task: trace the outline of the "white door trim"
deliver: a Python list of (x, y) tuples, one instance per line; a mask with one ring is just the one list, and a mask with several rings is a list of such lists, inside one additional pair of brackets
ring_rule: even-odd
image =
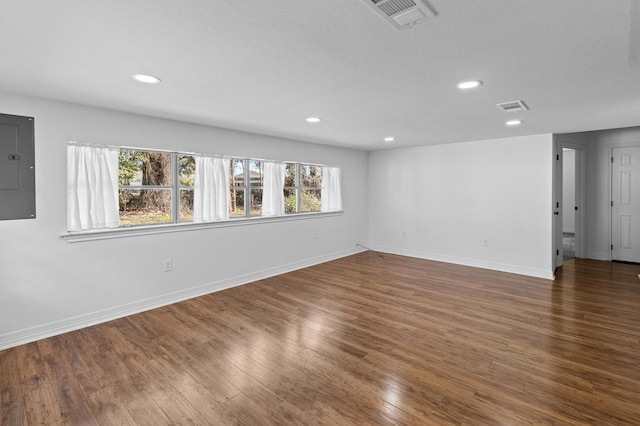
[(552, 231), (552, 263), (554, 270), (563, 265), (562, 242), (562, 203), (563, 167), (562, 144), (559, 139), (554, 138), (553, 148), (552, 187), (552, 202), (551, 209)]

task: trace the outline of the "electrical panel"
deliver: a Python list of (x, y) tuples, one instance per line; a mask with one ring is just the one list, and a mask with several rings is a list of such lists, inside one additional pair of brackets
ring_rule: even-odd
[(34, 118), (14, 115), (0, 114), (0, 220), (27, 219), (36, 217), (35, 198), (35, 162), (34, 139)]

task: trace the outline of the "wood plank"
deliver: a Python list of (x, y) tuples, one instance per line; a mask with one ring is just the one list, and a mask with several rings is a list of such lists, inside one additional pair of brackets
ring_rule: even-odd
[(275, 424), (287, 425), (432, 424), (638, 424), (637, 413), (640, 406), (640, 289), (638, 265), (575, 259), (565, 263), (553, 281), (398, 256), (367, 252), (80, 330), (0, 352), (0, 388), (2, 424)]
[[(26, 417), (25, 390), (27, 384), (23, 377), (21, 377), (18, 367), (18, 361), (27, 345), (8, 350), (0, 351), (0, 424), (5, 425), (17, 425), (23, 423)], [(29, 374), (37, 374), (35, 369)]]

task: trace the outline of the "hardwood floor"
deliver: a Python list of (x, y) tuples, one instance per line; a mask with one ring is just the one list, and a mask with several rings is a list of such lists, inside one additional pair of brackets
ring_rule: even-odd
[(2, 425), (45, 424), (100, 425), (231, 424), (253, 425), (472, 424), (600, 424), (640, 424), (640, 266), (575, 259), (565, 263), (555, 282), (515, 275), (372, 252), (364, 253), (0, 352), (0, 386)]

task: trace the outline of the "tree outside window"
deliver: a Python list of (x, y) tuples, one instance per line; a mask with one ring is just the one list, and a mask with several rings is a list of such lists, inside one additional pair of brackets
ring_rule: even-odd
[[(119, 208), (120, 226), (128, 226), (183, 222), (193, 220), (193, 185), (195, 166), (195, 159), (193, 155), (166, 152), (119, 149)], [(178, 179), (173, 178), (177, 175)]]
[(284, 187), (285, 205), (285, 213), (291, 214), (296, 213), (321, 212), (322, 167), (308, 164), (291, 163), (287, 163), (285, 170), (285, 183)]
[[(130, 149), (122, 148), (119, 152), (119, 219), (121, 228), (131, 226), (189, 222), (193, 221), (195, 167), (196, 167), (195, 155), (182, 153)], [(229, 219), (261, 217), (264, 186), (264, 161), (245, 158), (224, 159), (229, 162)], [(284, 214), (321, 212), (322, 182), (322, 166), (298, 163), (287, 163), (285, 167), (284, 192)]]

